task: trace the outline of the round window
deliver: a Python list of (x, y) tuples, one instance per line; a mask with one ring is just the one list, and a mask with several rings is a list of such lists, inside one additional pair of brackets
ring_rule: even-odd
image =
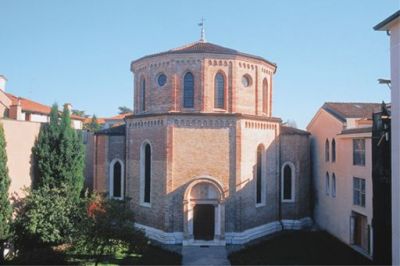
[(158, 85), (162, 87), (163, 86), (166, 84), (167, 78), (165, 74), (159, 74), (157, 79)]
[(251, 80), (249, 76), (248, 75), (244, 75), (242, 78), (242, 83), (244, 87), (249, 87), (251, 84)]

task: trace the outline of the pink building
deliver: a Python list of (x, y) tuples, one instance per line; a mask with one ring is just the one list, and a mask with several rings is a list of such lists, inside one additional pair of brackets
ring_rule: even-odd
[(312, 167), (315, 199), (314, 206), (314, 219), (317, 225), (364, 254), (371, 255), (372, 247), (372, 153), (371, 145), (372, 127), (372, 113), (380, 111), (381, 105), (377, 103), (336, 103), (328, 102), (321, 107), (307, 127), (311, 135)]

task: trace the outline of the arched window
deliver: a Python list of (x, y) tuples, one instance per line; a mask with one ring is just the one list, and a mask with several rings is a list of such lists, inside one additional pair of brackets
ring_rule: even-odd
[(217, 108), (225, 108), (225, 92), (224, 94), (225, 84), (224, 77), (221, 73), (217, 73), (215, 77), (214, 99), (214, 107)]
[(268, 112), (268, 82), (266, 78), (263, 80), (263, 84), (262, 99), (262, 110), (266, 115)]
[(184, 101), (183, 106), (185, 108), (193, 108), (194, 106), (194, 77), (192, 73), (189, 72), (185, 74), (184, 78), (184, 82), (183, 101)]
[(110, 185), (109, 190), (110, 198), (122, 199), (123, 197), (124, 188), (123, 165), (121, 161), (117, 159), (116, 159), (110, 163)]
[(325, 183), (326, 181), (325, 186), (325, 191), (328, 196), (330, 192), (330, 185), (329, 174), (327, 171), (326, 176), (326, 178)]
[(293, 202), (294, 200), (295, 190), (294, 185), (295, 187), (295, 178), (294, 180), (295, 174), (295, 168), (293, 164), (293, 163), (288, 162), (283, 165), (282, 170), (281, 185), (282, 201), (287, 202)]
[(259, 205), (265, 203), (265, 177), (263, 161), (264, 161), (263, 156), (264, 150), (265, 150), (263, 145), (261, 144), (260, 144), (257, 149), (256, 160), (257, 160), (256, 165), (256, 193), (256, 204)]
[(141, 202), (145, 204), (150, 204), (151, 198), (151, 186), (152, 164), (152, 160), (151, 147), (149, 143), (145, 142), (142, 146), (141, 151), (141, 167), (140, 165), (141, 173), (141, 178), (140, 182), (141, 188)]
[(142, 78), (141, 83), (141, 110), (144, 111), (145, 111), (146, 105), (146, 87), (145, 80), (146, 79)]
[(330, 154), (329, 149), (329, 141), (330, 140), (326, 139), (325, 146), (325, 161), (328, 162), (329, 162), (329, 152)]
[(336, 160), (336, 143), (334, 138), (331, 143), (332, 160), (332, 162), (335, 162)]
[(332, 193), (331, 191), (332, 197), (336, 197), (336, 177), (334, 172), (332, 175)]

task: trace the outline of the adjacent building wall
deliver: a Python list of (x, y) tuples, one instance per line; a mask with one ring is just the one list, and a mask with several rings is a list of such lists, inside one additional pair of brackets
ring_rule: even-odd
[(391, 38), (390, 36), (391, 80), (392, 87), (391, 91), (392, 107), (391, 106), (392, 114), (391, 126), (392, 130), (392, 212), (392, 249), (393, 265), (400, 265), (400, 58), (400, 19), (398, 18), (396, 23), (390, 28)]
[(23, 196), (23, 187), (30, 187), (33, 179), (32, 159), (32, 149), (39, 134), (41, 126), (41, 123), (21, 121), (5, 119), (0, 119), (0, 123), (3, 124), (5, 135), (5, 139), (7, 144), (6, 148), (8, 160), (7, 164), (9, 171), (9, 175), (11, 179), (10, 194), (16, 193), (21, 196)]
[[(340, 239), (347, 244), (351, 244), (350, 225), (350, 219), (352, 212), (356, 212), (367, 217), (368, 226), (372, 224), (372, 162), (371, 133), (366, 133), (350, 135), (340, 135), (343, 129), (344, 125), (330, 114), (321, 108), (307, 129), (312, 135), (312, 162), (314, 190), (314, 219), (318, 226)], [(361, 207), (353, 205), (353, 177), (363, 178), (366, 182), (366, 207)], [(353, 145), (352, 140), (355, 138), (362, 138), (366, 140), (365, 151), (365, 166), (357, 166), (353, 165)], [(335, 139), (336, 145), (336, 161), (332, 163), (332, 139)], [(336, 196), (332, 196), (332, 178), (334, 172), (336, 179)], [(329, 161), (325, 161), (325, 143), (328, 138), (329, 144)], [(326, 192), (326, 174), (329, 173), (329, 193)]]

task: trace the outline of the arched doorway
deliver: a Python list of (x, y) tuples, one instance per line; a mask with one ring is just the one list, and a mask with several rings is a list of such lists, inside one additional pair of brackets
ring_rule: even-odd
[(196, 244), (200, 244), (206, 241), (211, 244), (224, 244), (224, 238), (225, 228), (224, 223), (225, 219), (224, 198), (222, 187), (214, 178), (208, 177), (200, 177), (193, 180), (186, 189), (184, 201), (184, 245)]

